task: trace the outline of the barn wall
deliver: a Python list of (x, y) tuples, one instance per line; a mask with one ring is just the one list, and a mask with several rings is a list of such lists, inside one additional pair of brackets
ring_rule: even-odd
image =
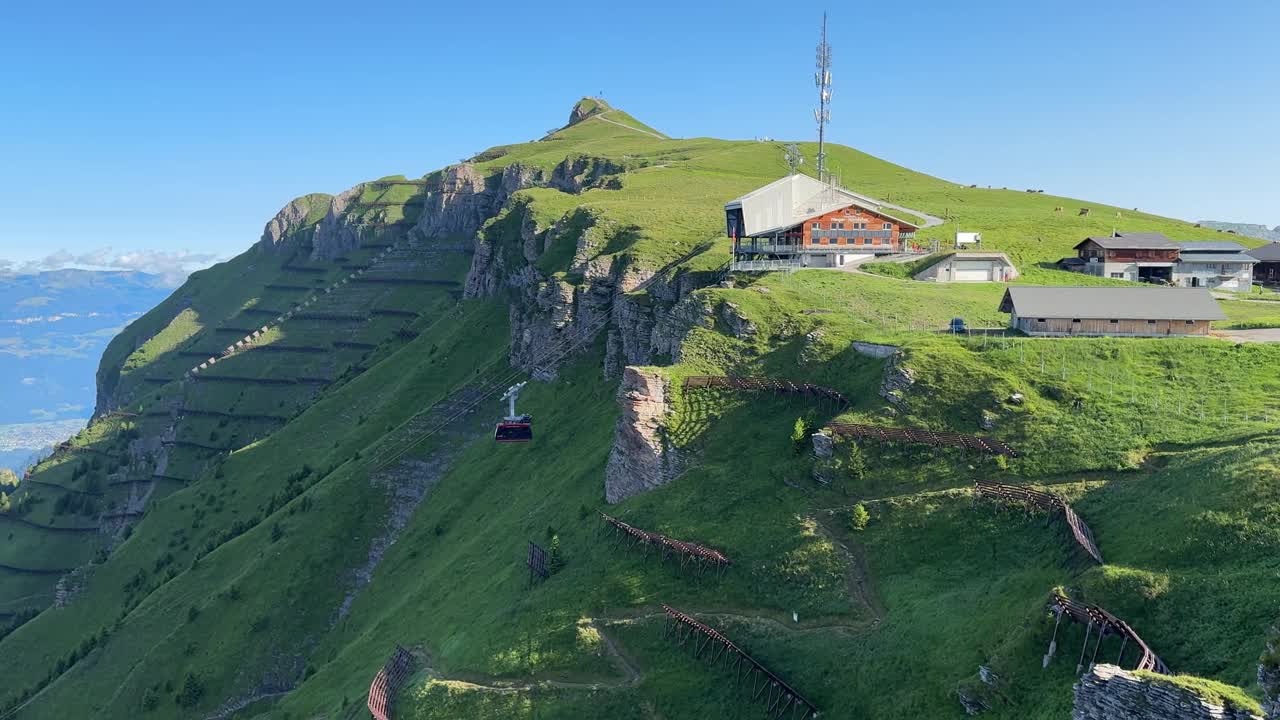
[(1190, 324), (1182, 320), (1157, 320), (1154, 324), (1144, 320), (1121, 319), (1118, 323), (1112, 323), (1107, 319), (1084, 319), (1079, 323), (1073, 323), (1070, 318), (1048, 318), (1042, 323), (1035, 318), (1027, 318), (1014, 315), (1011, 319), (1011, 326), (1027, 334), (1036, 335), (1067, 336), (1072, 335), (1097, 336), (1103, 335), (1160, 337), (1165, 336), (1208, 335), (1211, 322), (1202, 320), (1194, 321)]

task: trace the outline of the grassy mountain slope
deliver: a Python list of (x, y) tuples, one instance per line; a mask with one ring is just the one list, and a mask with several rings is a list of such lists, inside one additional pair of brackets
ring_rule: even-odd
[[(458, 299), (470, 259), (410, 230), (425, 206), (420, 186), (366, 186), (348, 211), (376, 240), (332, 260), (310, 259), (319, 213), (310, 213), (277, 253), (256, 249), (200, 274), (114, 341), (103, 362), (101, 394), (112, 408), (20, 486), (21, 510), (1, 519), (0, 565), (53, 571), (83, 565), (62, 587), (76, 591), (61, 607), (49, 607), (60, 572), (41, 577), (0, 571), (0, 609), (47, 608), (0, 640), (0, 677), (17, 717), (363, 717), (368, 684), (397, 642), (420, 655), (419, 669), (401, 696), (398, 717), (755, 717), (763, 713), (713, 670), (661, 637), (660, 602), (678, 606), (722, 630), (835, 718), (962, 717), (957, 688), (988, 700), (993, 718), (1062, 718), (1068, 710), (1079, 629), (1061, 634), (1058, 660), (1043, 672), (1038, 661), (1051, 631), (1043, 600), (1058, 585), (1120, 613), (1174, 668), (1248, 688), (1266, 629), (1280, 614), (1271, 586), (1279, 554), (1274, 371), (1280, 350), (1205, 340), (955, 338), (935, 333), (953, 315), (996, 324), (999, 287), (922, 284), (886, 277), (810, 271), (693, 290), (679, 302), (699, 309), (682, 329), (677, 363), (656, 356), (677, 397), (665, 430), (691, 460), (685, 473), (667, 486), (606, 509), (601, 490), (617, 411), (616, 378), (602, 377), (603, 333), (565, 365), (554, 382), (530, 383), (520, 404), (537, 418), (535, 443), (496, 447), (486, 436), (499, 406), (491, 399), (472, 409), (454, 390), (507, 365), (515, 288), (487, 298)], [(472, 165), (493, 184), (512, 163), (551, 172), (570, 158), (608, 161), (610, 181), (575, 194), (545, 186), (521, 189), (480, 232), (513, 274), (526, 270), (590, 289), (572, 264), (584, 254), (653, 270), (708, 240), (720, 241), (686, 263), (686, 270), (711, 270), (727, 260), (720, 204), (786, 172), (776, 143), (660, 139), (624, 112), (597, 108), (543, 141), (486, 150)], [(847, 186), (981, 230), (989, 247), (1009, 251), (1031, 282), (1078, 282), (1048, 266), (1082, 237), (1122, 226), (1193, 240), (1200, 232), (1185, 223), (1047, 195), (960, 187), (838, 146), (830, 152)], [(825, 423), (831, 411), (769, 396), (680, 392), (680, 377), (716, 373), (769, 375), (833, 386), (854, 400), (841, 419), (977, 432), (984, 418), (1025, 456), (1005, 463), (952, 451), (865, 446), (866, 476), (824, 487), (811, 480), (812, 459), (794, 454), (789, 435), (798, 416)], [(1093, 528), (1110, 564), (1096, 568), (1072, 553), (1065, 530), (1022, 513), (975, 502), (968, 489), (976, 477), (1043, 484), (1067, 495)], [(722, 548), (736, 563), (721, 579), (697, 581), (617, 548), (597, 532), (599, 508), (644, 528)], [(851, 340), (897, 343), (916, 382), (897, 409), (877, 395), (885, 363), (851, 350)], [(244, 350), (184, 382), (190, 366), (313, 296), (318, 299)], [(531, 589), (522, 563), (528, 541), (548, 545), (556, 536), (567, 566)], [(521, 224), (570, 228), (538, 257), (529, 258)], [(381, 274), (415, 283), (338, 282), (382, 253), (397, 242)], [(737, 337), (721, 318), (728, 303), (757, 330)], [(146, 514), (111, 523), (102, 514), (141, 504)], [(849, 513), (860, 503), (871, 515), (866, 530), (852, 530)], [(387, 461), (440, 418), (444, 429)], [(983, 663), (1003, 678), (996, 689), (975, 680)], [(664, 301), (641, 292), (623, 299), (641, 306)], [(69, 533), (49, 528), (101, 526), (103, 532)]]

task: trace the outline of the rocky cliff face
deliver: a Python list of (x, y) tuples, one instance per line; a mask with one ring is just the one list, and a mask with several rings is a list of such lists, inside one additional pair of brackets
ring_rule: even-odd
[(313, 259), (332, 259), (359, 247), (368, 229), (363, 222), (350, 219), (346, 210), (362, 195), (366, 185), (362, 183), (331, 198), (329, 207), (323, 219), (317, 224), (313, 240), (312, 255)]
[(1268, 720), (1280, 720), (1280, 626), (1272, 630), (1258, 668), (1258, 682), (1262, 689), (1264, 698), (1263, 709)]
[(605, 490), (607, 503), (615, 503), (666, 484), (679, 474), (682, 465), (679, 453), (667, 440), (663, 431), (663, 421), (669, 410), (666, 380), (660, 375), (632, 367), (626, 367), (618, 394), (621, 413), (615, 428), (615, 436), (606, 470)]
[(316, 193), (296, 198), (282, 208), (266, 225), (257, 246), (260, 251), (267, 252), (279, 251), (284, 245), (286, 241), (302, 231), (307, 230), (314, 226), (320, 213), (324, 212), (334, 198), (328, 194)]
[(1246, 710), (1217, 705), (1204, 699), (1189, 690), (1164, 681), (1146, 679), (1113, 665), (1097, 665), (1079, 680), (1074, 689), (1073, 720), (1262, 720)]

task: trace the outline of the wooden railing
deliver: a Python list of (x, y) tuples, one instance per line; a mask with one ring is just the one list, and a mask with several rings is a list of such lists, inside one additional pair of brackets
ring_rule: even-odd
[(1104, 564), (1103, 558), (1090, 529), (1072, 508), (1058, 496), (1023, 486), (1011, 485), (988, 481), (980, 480), (975, 482), (976, 495), (1023, 504), (1054, 514), (1061, 514), (1065, 519), (1077, 544), (1090, 556), (1100, 564)]
[(1015, 458), (1019, 456), (1015, 449), (1003, 442), (992, 438), (946, 431), (935, 431), (919, 428), (892, 427), (845, 423), (833, 423), (826, 427), (835, 434), (857, 439), (869, 439), (887, 442), (922, 443), (937, 447), (956, 447)]
[[(1140, 655), (1135, 669), (1155, 672), (1163, 674), (1172, 674), (1168, 667), (1127, 623), (1100, 607), (1073, 600), (1055, 591), (1051, 596), (1049, 608), (1057, 617), (1058, 624), (1065, 617), (1072, 621), (1086, 625), (1086, 638), (1077, 668), (1077, 673), (1085, 669), (1084, 657), (1088, 649), (1089, 638), (1095, 627), (1098, 634), (1089, 666), (1095, 661), (1103, 638), (1108, 635), (1119, 635), (1122, 639), (1120, 656), (1116, 664), (1121, 665), (1127, 645), (1132, 642), (1139, 650)], [(1055, 625), (1055, 641), (1057, 629)]]
[(832, 401), (843, 407), (850, 403), (838, 390), (808, 383), (763, 377), (699, 376), (691, 376), (684, 379), (683, 386), (686, 390), (697, 389), (724, 389), (744, 391), (761, 391), (795, 395), (821, 400)]
[(376, 720), (389, 720), (393, 717), (395, 697), (410, 674), (414, 665), (414, 657), (406, 650), (398, 644), (392, 655), (375, 676), (370, 687), (367, 706), (370, 712)]
[(602, 512), (600, 514), (606, 527), (612, 527), (618, 531), (619, 539), (631, 539), (628, 549), (638, 546), (642, 547), (646, 558), (650, 549), (658, 550), (660, 559), (665, 560), (671, 557), (678, 557), (682, 570), (689, 560), (698, 568), (700, 575), (708, 566), (714, 566), (721, 573), (732, 564), (728, 557), (718, 551), (695, 543), (680, 541), (658, 533), (654, 533), (637, 528)]
[(705, 655), (713, 666), (722, 659), (735, 670), (735, 685), (740, 685), (744, 680), (750, 682), (752, 700), (765, 702), (769, 717), (777, 719), (803, 720), (818, 717), (818, 709), (782, 679), (753, 658), (718, 631), (700, 622), (691, 616), (664, 604), (665, 615), (664, 636), (673, 637), (682, 647), (693, 641), (694, 655), (697, 659)]

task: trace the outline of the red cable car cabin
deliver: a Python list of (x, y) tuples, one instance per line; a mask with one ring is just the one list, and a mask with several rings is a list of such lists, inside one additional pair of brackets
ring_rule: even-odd
[(532, 415), (516, 415), (516, 401), (521, 390), (526, 383), (522, 382), (510, 387), (500, 399), (508, 401), (508, 415), (502, 418), (495, 427), (494, 440), (500, 443), (523, 443), (532, 441)]
[(517, 443), (530, 442), (532, 438), (532, 417), (528, 415), (516, 417), (507, 417), (497, 424), (495, 429), (494, 440), (500, 443)]

